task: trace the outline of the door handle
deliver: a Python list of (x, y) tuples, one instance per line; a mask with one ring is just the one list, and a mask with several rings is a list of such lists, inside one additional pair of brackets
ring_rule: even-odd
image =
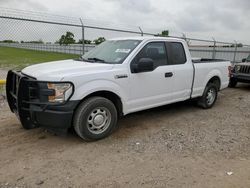
[(173, 75), (173, 73), (171, 72), (167, 72), (166, 74), (165, 72), (165, 77), (172, 77)]

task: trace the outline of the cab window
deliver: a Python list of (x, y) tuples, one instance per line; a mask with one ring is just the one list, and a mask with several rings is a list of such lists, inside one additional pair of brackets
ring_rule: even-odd
[(187, 60), (186, 61), (186, 56), (184, 48), (182, 44), (183, 43), (177, 42), (166, 42), (169, 60), (168, 64), (171, 65), (185, 64)]
[(149, 58), (153, 60), (154, 62), (154, 68), (158, 68), (156, 67), (161, 66), (167, 65), (167, 55), (166, 51), (165, 44), (164, 42), (152, 42), (150, 43), (149, 43), (145, 46), (143, 48), (137, 55), (134, 59), (132, 63), (138, 63), (141, 58)]

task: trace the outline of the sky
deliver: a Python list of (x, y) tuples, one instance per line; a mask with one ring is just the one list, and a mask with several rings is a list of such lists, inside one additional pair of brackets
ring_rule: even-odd
[[(137, 31), (139, 25), (145, 32), (151, 32), (158, 33), (164, 30), (169, 30), (171, 35), (175, 35), (180, 36), (184, 34), (189, 37), (208, 39), (214, 38), (220, 41), (226, 41), (230, 42), (237, 41), (246, 44), (250, 44), (250, 0), (209, 0), (205, 1), (199, 0), (121, 0), (72, 0), (68, 1), (56, 0), (8, 0), (0, 0), (0, 7), (19, 9), (23, 10), (44, 12), (49, 14), (62, 15), (68, 17), (75, 17), (77, 21), (81, 16), (87, 24), (96, 24), (102, 26), (112, 26), (126, 28), (132, 28)], [(88, 30), (85, 37), (91, 39), (104, 34), (106, 38), (118, 35), (113, 33), (103, 32), (95, 30)], [(43, 35), (48, 35), (50, 28), (46, 29), (35, 25), (33, 30), (44, 30)], [(12, 27), (5, 24), (6, 30)], [(76, 35), (81, 35), (77, 30)], [(44, 37), (40, 33), (38, 37)], [(120, 36), (125, 34), (119, 33)]]

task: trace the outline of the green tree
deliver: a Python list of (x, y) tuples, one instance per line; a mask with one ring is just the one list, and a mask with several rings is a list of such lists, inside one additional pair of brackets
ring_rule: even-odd
[(169, 31), (168, 30), (164, 30), (161, 32), (161, 36), (169, 36)]
[[(91, 44), (92, 41), (90, 40), (84, 40), (84, 44)], [(81, 38), (78, 42), (78, 44), (82, 44), (82, 40)]]
[(2, 40), (4, 41), (0, 41), (0, 42), (7, 43), (19, 43), (17, 41), (9, 40)]
[(75, 43), (74, 34), (68, 31), (67, 31), (65, 35), (62, 35), (58, 42), (59, 42), (60, 45), (64, 45), (73, 44)]
[(242, 43), (238, 43), (237, 46), (238, 47), (243, 47), (243, 44)]
[(93, 41), (96, 45), (100, 44), (106, 40), (104, 37), (100, 37), (98, 38)]
[[(237, 43), (237, 45), (236, 43), (237, 47), (243, 47), (243, 44), (241, 43)], [(231, 47), (235, 47), (235, 45), (236, 44), (232, 44)]]
[(156, 36), (161, 36), (165, 37), (169, 36), (169, 30), (163, 30), (162, 32), (155, 35)]

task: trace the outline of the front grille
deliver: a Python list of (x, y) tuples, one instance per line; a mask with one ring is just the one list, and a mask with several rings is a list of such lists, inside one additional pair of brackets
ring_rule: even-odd
[(8, 73), (7, 80), (6, 89), (8, 101), (12, 112), (17, 112), (18, 110), (18, 94), (20, 81), (22, 77), (22, 76), (19, 71), (15, 73), (11, 71)]
[[(32, 128), (38, 126), (37, 117), (37, 113), (44, 113), (47, 109), (49, 110), (55, 106), (66, 104), (67, 100), (63, 103), (50, 103), (47, 97), (55, 95), (55, 89), (49, 89), (47, 85), (49, 83), (46, 81), (39, 81), (31, 77), (25, 75), (20, 72), (16, 72), (10, 70), (7, 76), (6, 89), (6, 93), (9, 106), (12, 112), (14, 112), (18, 117), (20, 121), (25, 128)], [(69, 82), (49, 82), (52, 83), (71, 83)]]
[(32, 112), (31, 108), (36, 108), (36, 107), (42, 111), (48, 104), (48, 97), (46, 96), (41, 95), (41, 94), (43, 90), (47, 86), (45, 82), (40, 82), (36, 80), (35, 79), (22, 74), (21, 72), (9, 71), (7, 76), (6, 89), (7, 98), (9, 106), (12, 112), (16, 113), (20, 120), (23, 125), (36, 126), (35, 123), (36, 124), (34, 113)]
[(250, 66), (246, 65), (244, 65), (240, 66), (240, 68), (239, 73), (250, 74)]
[[(61, 105), (64, 103), (51, 103), (48, 101), (48, 97), (51, 96), (55, 95), (55, 90), (53, 89), (49, 89), (47, 86), (48, 81), (39, 81), (34, 78), (23, 75), (21, 72), (9, 71), (7, 77), (6, 87), (7, 97), (10, 108), (12, 112), (16, 112), (20, 113), (21, 110), (29, 111), (30, 107), (33, 106), (39, 107), (41, 110), (45, 110), (48, 106), (52, 106)], [(52, 83), (71, 83), (69, 82), (49, 82)], [(67, 101), (63, 102), (66, 103)]]
[[(49, 96), (54, 96), (55, 94), (55, 90), (53, 89), (49, 89), (47, 85), (48, 81), (39, 81), (34, 78), (25, 75), (20, 72), (10, 71), (9, 71), (7, 76), (6, 89), (7, 94), (7, 98), (10, 108), (12, 112), (18, 112), (20, 115), (20, 111), (24, 110), (28, 112), (30, 112), (30, 107), (39, 107), (43, 112), (48, 106), (52, 106), (61, 105), (67, 102), (66, 100), (64, 103), (50, 103), (48, 100)], [(53, 82), (53, 81), (49, 83), (69, 83), (73, 85), (71, 82)]]
[(36, 80), (25, 75), (19, 72), (9, 71), (7, 78), (6, 89), (8, 102), (10, 107), (11, 111), (19, 113), (21, 109), (29, 109), (31, 103), (32, 104), (36, 104), (40, 105), (42, 103), (46, 103), (47, 101), (47, 97), (41, 97), (39, 93), (40, 91), (41, 86), (45, 85), (44, 83), (40, 83)]

